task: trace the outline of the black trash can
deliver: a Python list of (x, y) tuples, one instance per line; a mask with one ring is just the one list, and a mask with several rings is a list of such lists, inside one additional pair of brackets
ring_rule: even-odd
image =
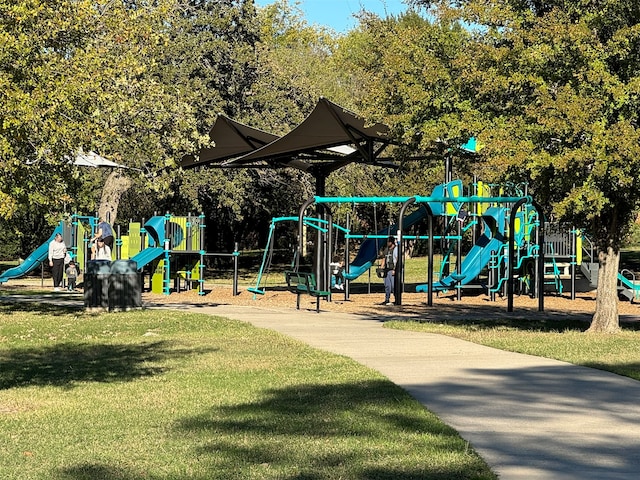
[(138, 309), (142, 307), (141, 293), (142, 289), (141, 273), (137, 271), (137, 262), (130, 260), (116, 260), (111, 263), (111, 269), (109, 278), (108, 295), (108, 306), (110, 311), (125, 311), (134, 309)]
[(107, 311), (109, 307), (108, 293), (109, 287), (109, 280), (111, 268), (111, 262), (107, 260), (92, 260), (87, 263), (87, 267), (84, 276), (84, 305), (86, 309)]

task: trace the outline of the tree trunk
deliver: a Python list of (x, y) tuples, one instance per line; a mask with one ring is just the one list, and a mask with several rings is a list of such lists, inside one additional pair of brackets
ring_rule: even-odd
[(112, 225), (116, 222), (119, 203), (122, 196), (131, 186), (132, 182), (130, 178), (122, 174), (121, 170), (114, 169), (108, 176), (103, 187), (100, 204), (98, 210), (98, 215), (106, 220)]
[(586, 332), (611, 333), (615, 333), (620, 331), (618, 309), (618, 294), (617, 287), (620, 252), (609, 246), (606, 251), (599, 251), (599, 265), (597, 295), (595, 312), (590, 327)]

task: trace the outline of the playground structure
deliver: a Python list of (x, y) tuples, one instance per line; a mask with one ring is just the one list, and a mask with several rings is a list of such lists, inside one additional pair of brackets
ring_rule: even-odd
[[(114, 227), (115, 239), (112, 255), (112, 260), (121, 260), (128, 259), (136, 262), (137, 270), (142, 273), (143, 279), (147, 277), (150, 291), (167, 295), (173, 290), (179, 292), (185, 289), (198, 289), (199, 295), (204, 295), (204, 260), (206, 256), (225, 256), (232, 257), (234, 261), (234, 295), (238, 290), (238, 249), (231, 253), (208, 253), (204, 250), (205, 240), (205, 228), (204, 215), (175, 216), (168, 213), (161, 216), (154, 216), (144, 222), (129, 222), (126, 236), (122, 235), (120, 226)], [(72, 259), (86, 272), (91, 250), (90, 240), (97, 228), (98, 220), (95, 216), (73, 215), (69, 221), (61, 221), (47, 241), (41, 245), (19, 265), (0, 274), (0, 283), (26, 275), (41, 266), (48, 259), (48, 245), (56, 233), (62, 233)]]
[[(303, 216), (302, 227), (316, 232), (324, 249), (317, 249), (312, 269), (317, 277), (317, 290), (331, 292), (333, 275), (331, 247), (334, 243), (333, 232), (341, 232), (345, 238), (343, 271), (345, 301), (349, 296), (349, 283), (372, 269), (386, 238), (391, 234), (398, 239), (399, 256), (395, 301), (400, 306), (405, 289), (403, 257), (404, 240), (424, 240), (428, 243), (427, 282), (416, 286), (416, 291), (426, 293), (429, 306), (434, 293), (455, 292), (459, 299), (464, 289), (483, 289), (494, 301), (497, 294), (508, 297), (508, 311), (513, 308), (513, 296), (516, 292), (537, 298), (542, 311), (544, 292), (552, 290), (562, 294), (570, 287), (571, 299), (575, 298), (577, 273), (581, 271), (590, 288), (597, 287), (598, 265), (588, 238), (578, 229), (545, 224), (539, 206), (528, 196), (492, 197), (488, 186), (478, 182), (472, 186), (474, 195), (464, 196), (462, 181), (455, 180), (436, 186), (429, 197), (313, 197), (301, 208), (301, 213), (312, 204), (317, 204), (326, 217)], [(234, 257), (234, 295), (238, 295), (238, 248), (231, 253), (208, 253), (203, 250), (205, 225), (203, 215), (179, 217), (168, 214), (154, 217), (143, 223), (130, 222), (126, 235), (120, 235), (121, 227), (115, 226), (116, 238), (112, 255), (113, 260), (128, 259), (135, 261), (143, 279), (148, 278), (148, 290), (163, 294), (197, 288), (200, 295), (204, 294), (204, 257), (210, 255)], [(19, 265), (0, 273), (0, 283), (29, 274), (47, 260), (48, 245), (56, 233), (61, 233), (76, 263), (86, 272), (90, 249), (90, 239), (97, 227), (97, 218), (74, 215), (71, 220), (57, 225), (48, 240), (38, 247)], [(348, 225), (344, 227), (331, 222), (329, 204), (379, 204), (392, 202), (403, 206), (396, 222), (371, 234), (352, 233)], [(299, 217), (274, 217), (255, 287), (247, 289), (255, 295), (263, 294), (262, 280), (268, 275), (275, 225), (284, 221), (301, 222)], [(640, 281), (634, 272), (623, 270), (618, 275), (618, 293), (632, 302), (640, 300)], [(426, 221), (429, 230), (426, 235), (408, 235), (408, 228)], [(442, 258), (438, 269), (433, 243), (439, 239), (449, 246), (440, 248)], [(298, 272), (302, 248), (300, 243), (293, 254), (292, 268)], [(359, 249), (353, 259), (349, 251), (351, 240), (361, 240)], [(471, 247), (463, 251), (464, 243), (470, 243)], [(298, 236), (302, 239), (307, 237), (303, 231)]]
[[(351, 162), (386, 167), (399, 167), (398, 159), (383, 156), (387, 147), (393, 143), (389, 127), (382, 124), (369, 125), (360, 117), (325, 99), (320, 99), (313, 111), (303, 122), (286, 135), (279, 137), (220, 116), (209, 134), (217, 147), (203, 149), (197, 157), (186, 158), (183, 168), (211, 165), (217, 168), (257, 168), (292, 167), (314, 175), (317, 198), (323, 198), (328, 175)], [(393, 227), (384, 232), (377, 229), (373, 235), (367, 234), (357, 258), (349, 266), (349, 257), (345, 254), (346, 276), (356, 277), (369, 270), (375, 259), (380, 242), (374, 236), (386, 237), (389, 232), (399, 237), (403, 233)], [(312, 270), (317, 273), (318, 289), (325, 289), (330, 283), (331, 248), (333, 228), (327, 228), (326, 233), (316, 229), (316, 253)], [(453, 161), (456, 155), (476, 155), (480, 149), (475, 138), (471, 138), (464, 145), (449, 145), (443, 142), (446, 185), (452, 181)], [(511, 220), (510, 214), (499, 210), (510, 205), (496, 205), (497, 211), (475, 218), (472, 222), (474, 242), (482, 236), (476, 232), (480, 229), (498, 225), (496, 216)], [(442, 269), (440, 278), (449, 277), (447, 286), (457, 289), (472, 287), (472, 274), (465, 264), (465, 276), (459, 279)], [(513, 256), (512, 252), (505, 256), (503, 244), (501, 252), (497, 252), (491, 264), (496, 272)], [(500, 238), (510, 240), (511, 227), (483, 239), (497, 246)], [(490, 249), (478, 244), (478, 261), (466, 263), (475, 265), (486, 262)], [(267, 245), (254, 294), (264, 293), (260, 286), (269, 250)], [(318, 217), (326, 221), (331, 215), (327, 202), (318, 205)], [(456, 235), (445, 231), (441, 234), (451, 246), (460, 245), (462, 238), (454, 239)], [(295, 269), (299, 268), (300, 254), (305, 247), (301, 233)], [(544, 232), (544, 221), (532, 219), (531, 223), (539, 223), (531, 232)], [(544, 255), (544, 248), (539, 248), (531, 248), (528, 257)], [(521, 256), (523, 268), (530, 263), (526, 253)], [(445, 256), (461, 259), (461, 251), (454, 255), (452, 250)], [(519, 275), (518, 282), (532, 284), (525, 276)], [(511, 282), (497, 278), (505, 290)], [(464, 196), (461, 191), (447, 196), (456, 198)], [(528, 216), (523, 213), (514, 222), (519, 223)], [(528, 244), (532, 244), (531, 236), (521, 235)], [(447, 216), (452, 219), (451, 206), (446, 206)], [(355, 239), (357, 235), (347, 231), (348, 239)], [(300, 231), (304, 229), (304, 220), (299, 219)], [(373, 202), (385, 202), (386, 198), (378, 198)], [(471, 205), (490, 205), (479, 201)], [(558, 269), (554, 267), (554, 275), (559, 276)], [(415, 217), (407, 216), (407, 223)], [(476, 197), (485, 194), (475, 192)], [(575, 274), (575, 258), (572, 263)], [(463, 230), (458, 237), (467, 233)]]
[(62, 233), (65, 244), (70, 238), (70, 233), (71, 231), (64, 222), (60, 222), (54, 229), (48, 240), (35, 249), (31, 254), (26, 257), (24, 261), (17, 266), (8, 269), (1, 273), (0, 274), (0, 284), (4, 283), (11, 279), (23, 277), (38, 268), (42, 263), (48, 259), (48, 252), (49, 244), (58, 233)]
[[(549, 244), (545, 240), (545, 222), (541, 207), (530, 196), (492, 196), (488, 187), (480, 182), (474, 184), (473, 195), (464, 196), (461, 180), (454, 180), (437, 186), (429, 197), (312, 197), (301, 206), (299, 214), (299, 252), (304, 238), (301, 220), (310, 206), (316, 205), (319, 217), (331, 224), (330, 204), (367, 204), (396, 203), (402, 205), (397, 223), (372, 234), (357, 235), (350, 232), (348, 223), (345, 229), (345, 300), (349, 297), (349, 283), (373, 267), (386, 238), (391, 234), (398, 239), (399, 261), (396, 267), (395, 302), (401, 306), (404, 287), (403, 240), (423, 239), (428, 242), (427, 284), (417, 286), (416, 291), (427, 293), (427, 302), (431, 306), (433, 293), (455, 291), (459, 299), (463, 289), (482, 288), (493, 300), (498, 292), (508, 297), (507, 310), (512, 312), (514, 292), (525, 293), (538, 299), (538, 310), (544, 310), (544, 291), (552, 289), (562, 294), (564, 280), (571, 279), (571, 295), (575, 299), (575, 279), (578, 266), (593, 279), (597, 270), (592, 262), (582, 262), (582, 234), (574, 229), (562, 238), (551, 236)], [(313, 267), (320, 290), (329, 290), (331, 247), (333, 240), (331, 228), (325, 233), (319, 232), (317, 244), (325, 248), (318, 248)], [(434, 278), (434, 240), (446, 240), (449, 245), (455, 245), (443, 252), (439, 278)], [(426, 219), (428, 234), (423, 236), (408, 235), (406, 229)], [(349, 241), (353, 238), (363, 239), (354, 259), (349, 262)], [(445, 225), (454, 225), (456, 231), (434, 234), (434, 225), (437, 221)], [(471, 229), (472, 247), (466, 252), (462, 252), (463, 238), (469, 237)], [(441, 266), (451, 258), (455, 258), (453, 271), (448, 271)], [(296, 258), (295, 272), (300, 269), (299, 254)], [(564, 257), (568, 262), (561, 263), (557, 260)], [(558, 255), (553, 248), (561, 250)]]

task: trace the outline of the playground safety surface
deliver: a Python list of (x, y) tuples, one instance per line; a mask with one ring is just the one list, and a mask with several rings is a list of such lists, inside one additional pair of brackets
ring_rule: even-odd
[[(346, 299), (343, 291), (333, 289), (331, 302), (321, 301), (321, 312), (352, 313), (388, 319), (394, 317), (424, 321), (437, 321), (475, 319), (489, 320), (493, 319), (568, 319), (590, 321), (595, 310), (596, 302), (595, 291), (578, 293), (573, 301), (567, 293), (562, 295), (547, 293), (544, 298), (544, 312), (538, 311), (538, 300), (525, 295), (515, 295), (513, 312), (507, 312), (507, 298), (498, 296), (494, 302), (485, 294), (474, 295), (465, 293), (459, 301), (453, 293), (433, 295), (433, 306), (428, 306), (426, 293), (403, 292), (402, 305), (380, 305), (384, 298), (383, 285), (372, 284), (370, 293), (361, 285)], [(235, 296), (230, 283), (205, 283), (204, 295), (199, 295), (197, 290), (186, 291), (166, 295), (143, 292), (143, 301), (160, 304), (239, 305), (266, 308), (291, 308), (295, 310), (297, 296), (283, 287), (269, 287), (262, 296), (254, 294), (241, 286)], [(45, 280), (45, 288), (39, 278), (22, 278), (0, 285), (0, 296), (17, 290), (32, 289), (50, 291), (50, 279)], [(619, 300), (618, 307), (621, 322), (640, 322), (640, 304)], [(301, 303), (302, 310), (315, 310), (315, 298), (303, 295)], [(68, 295), (65, 291), (55, 295)]]
[[(507, 312), (507, 298), (498, 297), (494, 302), (487, 295), (465, 295), (459, 301), (454, 294), (433, 296), (433, 306), (428, 306), (426, 295), (419, 293), (403, 293), (402, 306), (379, 305), (384, 299), (384, 292), (375, 288), (373, 293), (352, 293), (347, 301), (343, 291), (333, 290), (331, 302), (321, 301), (321, 315), (326, 312), (351, 313), (386, 319), (393, 317), (423, 321), (439, 321), (473, 319), (489, 320), (494, 319), (565, 319), (569, 318), (590, 322), (595, 310), (596, 302), (595, 292), (579, 293), (573, 301), (569, 295), (546, 294), (544, 298), (544, 312), (538, 311), (538, 300), (525, 296), (515, 296), (513, 313)], [(221, 305), (240, 305), (264, 308), (296, 308), (296, 295), (283, 288), (267, 289), (264, 295), (255, 295), (242, 288), (235, 297), (229, 285), (210, 285), (202, 296), (193, 291), (168, 296), (145, 293), (143, 299), (159, 303), (170, 302)], [(640, 321), (640, 305), (619, 300), (618, 307), (621, 322), (633, 322)], [(302, 310), (315, 310), (315, 298), (303, 295), (301, 305)]]

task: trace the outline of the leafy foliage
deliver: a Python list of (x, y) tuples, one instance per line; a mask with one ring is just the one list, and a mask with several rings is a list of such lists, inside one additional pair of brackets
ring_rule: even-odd
[(3, 214), (7, 219), (25, 207), (47, 209), (52, 223), (59, 219), (61, 211), (72, 206), (89, 206), (96, 197), (82, 188), (82, 175), (69, 163), (80, 150), (93, 150), (117, 162), (126, 164), (151, 175), (138, 178), (146, 183), (158, 169), (172, 164), (181, 151), (192, 150), (199, 140), (194, 128), (191, 107), (158, 81), (154, 66), (168, 39), (163, 19), (177, 7), (174, 1), (128, 3), (124, 1), (108, 2), (57, 0), (51, 1), (0, 1), (0, 34), (6, 47), (1, 51), (0, 90), (4, 107), (0, 129), (0, 157), (2, 161), (0, 187)]
[[(486, 146), (484, 153), (497, 176), (518, 181), (527, 181), (539, 201), (548, 205), (555, 218), (568, 221), (590, 232), (599, 248), (601, 268), (596, 319), (604, 313), (616, 324), (615, 294), (620, 245), (634, 220), (640, 204), (640, 133), (638, 129), (640, 70), (638, 51), (640, 46), (640, 6), (630, 1), (575, 2), (560, 0), (539, 2), (463, 0), (455, 2), (418, 1), (414, 3), (436, 7), (443, 20), (458, 19), (474, 26), (475, 40), (469, 44), (467, 68), (461, 71), (460, 84), (468, 88), (468, 99), (483, 124), (477, 135)], [(609, 299), (609, 304), (600, 306), (601, 299)]]
[[(484, 151), (497, 175), (530, 182), (540, 201), (552, 205), (555, 216), (589, 229), (596, 237), (600, 246), (618, 248), (624, 233), (631, 224), (640, 201), (638, 168), (640, 159), (640, 134), (637, 123), (640, 103), (639, 86), (640, 8), (634, 2), (525, 2), (505, 1), (490, 3), (471, 0), (458, 3), (457, 17), (477, 25), (475, 41), (469, 45), (467, 69), (461, 70), (461, 81), (469, 90), (469, 100), (485, 125), (479, 134), (486, 146)], [(452, 15), (451, 4), (440, 2), (443, 14)]]

